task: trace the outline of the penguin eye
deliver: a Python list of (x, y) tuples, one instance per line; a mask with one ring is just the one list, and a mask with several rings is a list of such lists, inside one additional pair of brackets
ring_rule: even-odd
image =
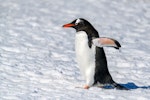
[(75, 23), (75, 25), (79, 25), (77, 24), (82, 23), (82, 20), (78, 19), (77, 19)]

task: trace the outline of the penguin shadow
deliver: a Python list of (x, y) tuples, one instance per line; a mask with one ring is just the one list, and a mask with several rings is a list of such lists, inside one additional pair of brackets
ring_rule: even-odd
[(125, 87), (130, 90), (133, 89), (140, 89), (138, 88), (143, 89), (150, 89), (150, 86), (138, 86), (134, 83), (133, 82), (129, 82), (125, 84), (119, 84)]
[[(129, 82), (125, 84), (118, 84), (120, 85), (126, 88), (127, 89), (120, 89), (123, 90), (127, 90), (140, 89), (150, 89), (150, 86), (138, 86), (134, 83), (133, 82)], [(101, 88), (106, 89), (114, 89), (116, 88), (110, 85), (104, 85), (106, 86), (102, 86)]]

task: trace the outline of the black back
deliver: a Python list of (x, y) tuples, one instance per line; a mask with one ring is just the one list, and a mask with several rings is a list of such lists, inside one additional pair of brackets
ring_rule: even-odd
[(107, 64), (107, 60), (105, 54), (104, 49), (99, 47), (96, 47), (96, 57), (95, 55), (96, 59), (96, 63), (95, 74), (94, 78), (95, 80), (94, 84), (96, 84), (98, 82), (102, 84), (111, 84), (115, 82), (113, 81), (111, 76), (108, 70)]

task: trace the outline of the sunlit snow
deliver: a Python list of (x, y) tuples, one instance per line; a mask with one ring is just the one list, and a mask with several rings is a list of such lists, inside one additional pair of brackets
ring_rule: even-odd
[[(150, 23), (150, 0), (83, 0), (79, 2), (78, 0), (0, 0), (0, 100), (149, 100), (150, 98)], [(117, 82), (126, 86), (132, 90), (127, 91), (123, 91), (112, 89), (103, 89), (95, 87), (92, 87), (88, 90), (75, 87), (82, 87), (85, 82), (81, 76), (76, 61), (74, 43), (75, 30), (71, 29), (63, 29), (62, 25), (70, 22), (78, 18), (85, 18), (96, 28), (100, 36), (113, 38), (119, 41), (122, 47), (120, 51), (113, 48), (105, 47), (105, 50), (108, 62), (108, 66), (113, 79)]]

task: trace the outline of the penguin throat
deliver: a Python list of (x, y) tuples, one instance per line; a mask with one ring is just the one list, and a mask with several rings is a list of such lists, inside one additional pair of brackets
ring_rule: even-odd
[(99, 36), (98, 32), (91, 26), (92, 27), (84, 27), (78, 28), (76, 29), (77, 33), (81, 31), (83, 31), (87, 34), (88, 38), (88, 45), (90, 49), (92, 46), (92, 39), (94, 38), (98, 38)]

